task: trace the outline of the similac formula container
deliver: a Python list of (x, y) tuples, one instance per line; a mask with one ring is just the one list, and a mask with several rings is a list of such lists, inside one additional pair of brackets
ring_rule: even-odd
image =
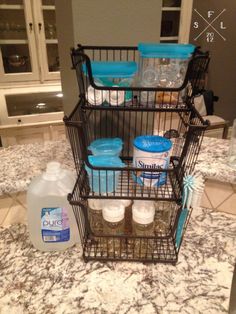
[(67, 196), (73, 189), (75, 181), (75, 177), (72, 172), (61, 168), (60, 163), (54, 161), (48, 163), (46, 171), (41, 175), (33, 179), (27, 192), (28, 216), (28, 224), (30, 239), (35, 248), (44, 251), (53, 251), (64, 250), (75, 244), (79, 237), (75, 219), (72, 208), (67, 200)]
[[(162, 185), (166, 183), (166, 173), (158, 171), (160, 169), (167, 169), (169, 165), (170, 153), (172, 146), (172, 142), (168, 139), (161, 136), (153, 135), (149, 135), (145, 136), (140, 136), (134, 139), (133, 143), (134, 147), (133, 160), (133, 166), (137, 168), (143, 168), (147, 169), (147, 171), (137, 171), (133, 173), (133, 178), (138, 184), (143, 185), (149, 187)], [(148, 171), (148, 170), (156, 168), (157, 172), (152, 172)]]

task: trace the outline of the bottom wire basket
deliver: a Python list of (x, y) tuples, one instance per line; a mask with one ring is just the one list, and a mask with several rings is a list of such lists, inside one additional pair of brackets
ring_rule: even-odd
[(102, 216), (102, 211), (94, 211), (89, 208), (87, 199), (81, 199), (79, 196), (79, 185), (78, 181), (73, 191), (67, 198), (72, 206), (78, 227), (83, 249), (83, 257), (86, 262), (91, 260), (110, 261), (133, 261), (157, 263), (167, 263), (176, 264), (182, 240), (191, 212), (191, 211), (186, 212), (183, 220), (183, 214), (182, 206), (174, 201), (155, 201), (155, 215), (154, 222), (149, 230), (137, 230), (137, 227), (132, 220), (132, 203), (126, 207), (124, 220), (114, 229), (108, 227), (106, 222)]

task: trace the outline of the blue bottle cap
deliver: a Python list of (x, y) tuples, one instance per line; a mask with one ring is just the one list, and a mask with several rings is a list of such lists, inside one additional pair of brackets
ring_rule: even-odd
[(172, 146), (172, 144), (171, 140), (168, 139), (160, 136), (150, 135), (146, 135), (148, 136), (140, 136), (135, 138), (133, 142), (133, 145), (138, 149), (146, 152), (157, 153), (165, 152), (170, 150)]

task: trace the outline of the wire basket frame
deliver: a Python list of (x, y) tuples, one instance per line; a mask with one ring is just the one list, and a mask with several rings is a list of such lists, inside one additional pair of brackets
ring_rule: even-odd
[[(139, 55), (137, 47), (101, 46), (86, 46), (78, 45), (78, 49), (72, 49), (71, 54), (73, 66), (76, 72), (80, 95), (86, 101), (82, 104), (85, 108), (104, 107), (120, 107), (143, 108), (147, 110), (154, 108), (182, 108), (191, 98), (202, 90), (205, 76), (210, 60), (208, 52), (204, 53), (196, 48), (190, 60), (181, 86), (175, 87), (140, 87), (136, 76), (130, 86), (114, 86), (106, 85), (102, 86), (93, 75), (91, 61), (98, 61), (135, 62), (139, 65)], [(93, 103), (89, 102), (88, 98), (88, 93), (89, 87), (92, 87), (92, 93)], [(123, 94), (123, 100), (120, 104), (120, 98)], [(96, 95), (100, 95), (97, 99)]]
[[(95, 260), (108, 261), (139, 261), (156, 263), (156, 262), (176, 264), (183, 237), (191, 212), (188, 213), (188, 218), (185, 222), (180, 243), (176, 243), (176, 233), (181, 210), (181, 206), (174, 202), (156, 202), (156, 209), (152, 232), (147, 235), (137, 235), (133, 223), (131, 206), (126, 207), (122, 230), (118, 235), (111, 234), (104, 232), (106, 222), (103, 220), (101, 212), (101, 225), (98, 231), (97, 228), (99, 218), (93, 217), (89, 209), (87, 201), (80, 199), (79, 194), (80, 186), (78, 180), (73, 191), (68, 198), (73, 209), (80, 234), (83, 248), (83, 257), (85, 261)], [(166, 205), (169, 209), (169, 218), (164, 227), (160, 215)]]
[[(81, 197), (90, 198), (107, 198), (150, 199), (159, 199), (180, 200), (184, 174), (192, 172), (200, 149), (201, 142), (206, 126), (199, 115), (192, 106), (181, 110), (172, 109), (170, 110), (155, 109), (155, 111), (129, 110), (126, 108), (115, 110), (110, 110), (104, 109), (92, 110), (82, 108), (83, 99), (69, 117), (64, 119), (67, 128), (75, 163), (81, 187)], [(166, 169), (147, 168), (135, 168), (133, 161), (133, 142), (136, 137), (142, 135), (150, 135), (152, 134), (161, 135), (171, 139), (172, 144), (172, 148), (170, 152), (170, 163)], [(118, 136), (124, 141), (124, 146), (120, 156), (126, 167), (122, 168), (94, 167), (89, 162), (88, 157), (91, 153), (88, 148), (91, 142), (100, 138), (113, 138)], [(139, 176), (140, 172), (144, 172), (149, 175), (149, 180), (142, 185), (136, 183), (135, 179)], [(164, 175), (166, 178), (165, 184), (160, 183)], [(90, 169), (90, 178), (86, 170)]]
[[(87, 261), (91, 260), (114, 261), (131, 261), (176, 263), (183, 236), (192, 210), (188, 210), (183, 224), (180, 239), (178, 235), (182, 212), (181, 202), (184, 176), (193, 171), (200, 148), (202, 139), (207, 125), (192, 104), (193, 97), (201, 90), (210, 59), (208, 53), (203, 53), (196, 49), (189, 62), (182, 85), (176, 88), (128, 86), (101, 86), (93, 75), (91, 61), (124, 61), (139, 62), (139, 55), (136, 47), (107, 47), (83, 46), (79, 45), (77, 49), (73, 49), (71, 55), (74, 68), (76, 72), (80, 94), (79, 101), (70, 115), (64, 118), (71, 146), (77, 173), (77, 181), (73, 191), (68, 198), (75, 215), (83, 247), (83, 258)], [(150, 200), (155, 201), (155, 219), (152, 233), (147, 235), (138, 235), (133, 224), (131, 207), (126, 208), (123, 231), (118, 234), (108, 233), (103, 218), (100, 230), (95, 228), (94, 219), (88, 204), (90, 199), (111, 200), (109, 199)], [(169, 152), (169, 164), (164, 168), (137, 168), (133, 160), (134, 156), (133, 145), (134, 139), (142, 135), (157, 135), (170, 139), (172, 146)], [(88, 147), (95, 139), (120, 137), (123, 142), (123, 149), (119, 155), (125, 167), (98, 167), (92, 166), (88, 159), (91, 153)], [(159, 229), (158, 224), (161, 220), (159, 216), (165, 206), (169, 208), (169, 219), (164, 229)], [(148, 179), (142, 185), (136, 179), (142, 173), (148, 174)], [(94, 92), (93, 102), (89, 101), (88, 92), (90, 86)], [(97, 102), (96, 93), (102, 97), (102, 101)], [(120, 92), (124, 96), (121, 104), (119, 100)], [(104, 92), (107, 98), (103, 101)]]

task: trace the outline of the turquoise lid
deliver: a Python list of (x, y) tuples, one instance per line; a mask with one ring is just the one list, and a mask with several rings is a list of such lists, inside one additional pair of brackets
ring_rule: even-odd
[[(137, 63), (133, 61), (131, 62), (116, 61), (116, 62), (109, 61), (105, 62), (99, 61), (94, 61), (90, 63), (92, 64), (91, 65), (93, 77), (104, 78), (110, 77), (113, 78), (128, 78), (134, 76), (137, 71)], [(86, 74), (87, 71), (86, 64), (83, 64), (83, 70)]]
[(100, 155), (96, 156), (88, 156), (88, 159), (91, 165), (95, 167), (112, 167), (116, 168), (117, 167), (121, 168), (125, 167), (125, 165), (119, 157), (115, 156), (109, 156)]
[(157, 153), (165, 152), (170, 150), (172, 146), (172, 144), (171, 140), (168, 139), (160, 136), (150, 135), (146, 135), (148, 136), (140, 136), (135, 138), (133, 142), (133, 145), (138, 149), (146, 152)]
[(139, 43), (138, 45), (138, 49), (142, 58), (164, 58), (183, 59), (188, 59), (194, 51), (195, 47), (195, 46), (191, 44), (187, 44), (159, 43)]
[(93, 155), (119, 155), (120, 151), (121, 152), (123, 144), (122, 140), (119, 138), (100, 138), (102, 139), (98, 139), (92, 142), (88, 148), (88, 149), (92, 151)]

